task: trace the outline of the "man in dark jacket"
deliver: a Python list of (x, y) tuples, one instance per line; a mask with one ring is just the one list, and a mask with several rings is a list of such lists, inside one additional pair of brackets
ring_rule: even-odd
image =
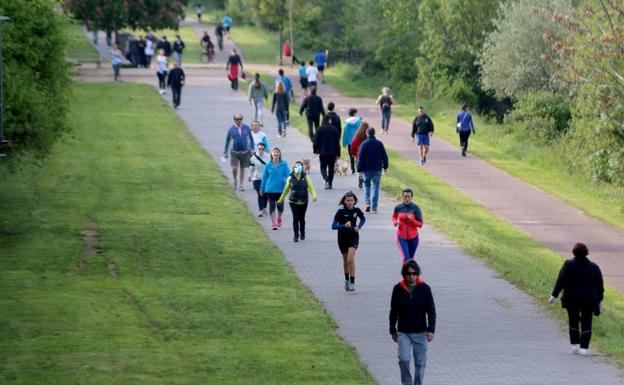
[(341, 137), (342, 128), (340, 116), (339, 118), (338, 114), (333, 110), (335, 109), (335, 105), (333, 102), (329, 102), (327, 106), (327, 110), (328, 110), (327, 116), (330, 117), (330, 124), (336, 128), (337, 129), (339, 138)]
[(413, 120), (411, 136), (413, 143), (415, 135), (417, 135), (420, 157), (420, 164), (423, 165), (427, 163), (427, 155), (429, 151), (430, 138), (433, 134), (434, 130), (434, 125), (431, 119), (424, 111), (424, 107), (419, 107), (418, 116)]
[(172, 48), (175, 59), (176, 62), (178, 66), (182, 65), (183, 52), (185, 48), (185, 44), (181, 38), (179, 34), (176, 35), (176, 40), (174, 41), (173, 48)]
[(603, 279), (599, 266), (587, 258), (588, 250), (585, 244), (578, 243), (572, 248), (574, 258), (564, 262), (552, 293), (549, 299), (550, 304), (554, 303), (559, 294), (563, 289), (562, 302), (562, 307), (567, 310), (569, 319), (569, 334), (573, 352), (583, 355), (589, 355), (588, 349), (591, 336), (593, 315), (599, 315), (604, 294)]
[(371, 184), (373, 185), (372, 202), (372, 213), (376, 214), (377, 210), (380, 184), (380, 180), (382, 175), (382, 170), (386, 171), (389, 165), (388, 157), (383, 143), (375, 138), (375, 129), (369, 126), (367, 133), (368, 138), (363, 142), (359, 149), (357, 160), (357, 171), (364, 174), (364, 191), (366, 206), (366, 212), (371, 212)]
[(336, 160), (340, 155), (340, 137), (336, 128), (331, 123), (330, 115), (328, 114), (323, 118), (323, 122), (317, 132), (313, 142), (313, 149), (315, 154), (319, 154), (319, 158), (322, 176), (325, 181), (325, 189), (332, 189), (332, 185), (334, 176), (334, 168)]
[(173, 62), (171, 65), (171, 69), (168, 75), (167, 85), (171, 88), (173, 97), (173, 105), (176, 110), (179, 106), (181, 101), (181, 90), (185, 82), (185, 75), (183, 70), (178, 67), (177, 63)]
[(164, 53), (167, 58), (169, 58), (172, 52), (172, 47), (166, 36), (163, 36), (161, 41), (160, 39), (156, 45), (156, 52), (157, 52), (161, 49), (163, 49)]
[[(402, 267), (403, 280), (395, 285), (392, 293), (390, 313), (389, 312), (390, 333), (393, 340), (398, 343), (398, 353), (401, 376), (402, 385), (423, 384), (424, 375), (426, 363), (428, 343), (432, 341), (434, 337), (436, 320), (436, 310), (430, 286), (426, 284), (420, 276), (420, 266), (413, 260), (409, 260)], [(413, 383), (410, 368), (411, 354), (413, 354), (415, 370)]]
[(325, 110), (323, 104), (322, 98), (316, 95), (316, 89), (314, 86), (311, 90), (311, 94), (304, 98), (300, 107), (300, 115), (302, 115), (305, 109), (308, 127), (308, 131), (311, 141), (315, 141), (314, 140), (315, 133), (318, 128), (320, 124), (320, 115), (325, 116)]

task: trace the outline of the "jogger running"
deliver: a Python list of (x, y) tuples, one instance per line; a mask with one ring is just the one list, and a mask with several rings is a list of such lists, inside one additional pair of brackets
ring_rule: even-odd
[[(336, 213), (332, 225), (332, 230), (338, 230), (338, 245), (343, 257), (343, 265), (345, 280), (345, 291), (355, 291), (355, 254), (359, 244), (359, 231), (366, 222), (364, 214), (359, 208), (355, 207), (357, 200), (357, 196), (349, 190), (342, 198), (339, 203), (341, 207)], [(360, 221), (356, 226), (356, 221), (359, 216)]]

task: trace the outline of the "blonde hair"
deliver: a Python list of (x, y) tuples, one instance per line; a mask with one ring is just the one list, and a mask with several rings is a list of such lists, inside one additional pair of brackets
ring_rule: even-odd
[(283, 82), (281, 81), (283, 80), (278, 80), (275, 86), (274, 92), (277, 93), (284, 93), (286, 90)]
[(387, 87), (383, 87), (381, 91), (382, 95), (387, 97), (388, 95), (389, 97), (390, 89)]
[(273, 147), (270, 152), (271, 158), (272, 159), (273, 159), (273, 155), (272, 157), (273, 151), (277, 150), (279, 154), (279, 161), (282, 161), (282, 155), (281, 150), (277, 147)]

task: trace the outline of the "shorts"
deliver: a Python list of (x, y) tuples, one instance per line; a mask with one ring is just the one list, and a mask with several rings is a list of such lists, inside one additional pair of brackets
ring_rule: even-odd
[(342, 254), (346, 254), (347, 253), (349, 248), (353, 247), (353, 248), (357, 249), (359, 245), (359, 236), (355, 235), (356, 236), (344, 237), (338, 237), (338, 245), (340, 250)]
[(226, 26), (224, 27), (227, 32), (229, 32), (231, 27), (232, 26)]
[(300, 84), (302, 88), (302, 89), (306, 89), (308, 86), (308, 82), (307, 78), (300, 78)]
[(319, 72), (323, 72), (324, 70), (324, 65), (317, 65), (317, 69)]
[(281, 196), (283, 194), (279, 192), (265, 192), (264, 194), (268, 200), (274, 201), (277, 202)]
[(420, 145), (429, 145), (430, 143), (430, 138), (428, 134), (417, 134), (417, 144)]
[(241, 152), (232, 150), (230, 152), (230, 163), (231, 167), (236, 167), (245, 168), (249, 168), (250, 166), (250, 153), (249, 151), (245, 151)]
[(318, 86), (317, 85), (317, 81), (310, 81), (309, 80), (308, 85), (310, 88)]

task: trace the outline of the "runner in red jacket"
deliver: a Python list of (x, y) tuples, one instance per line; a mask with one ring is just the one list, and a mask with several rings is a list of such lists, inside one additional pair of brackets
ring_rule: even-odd
[(395, 207), (392, 217), (393, 226), (397, 227), (396, 238), (397, 246), (402, 255), (404, 263), (413, 258), (419, 243), (419, 236), (418, 229), (423, 227), (423, 223), (422, 214), (420, 208), (412, 202), (413, 192), (410, 188), (402, 190), (402, 196), (403, 202)]

